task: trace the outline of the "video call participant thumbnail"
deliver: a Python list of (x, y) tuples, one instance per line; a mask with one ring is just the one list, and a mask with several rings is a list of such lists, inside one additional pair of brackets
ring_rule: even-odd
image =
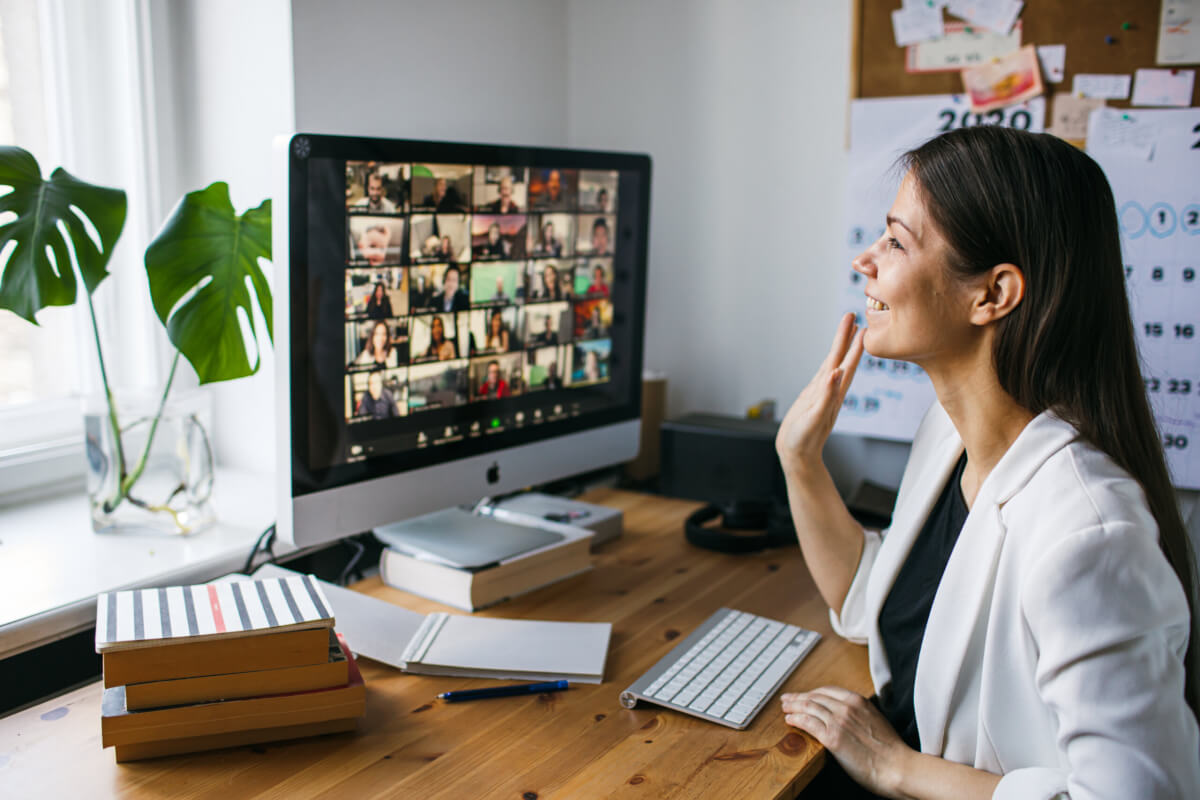
[(473, 265), (470, 284), (470, 301), (473, 306), (486, 305), (504, 305), (517, 303), (519, 290), (523, 277), (523, 263), (513, 261), (500, 261), (498, 262), (478, 262)]
[(570, 269), (560, 270), (559, 261), (529, 261), (526, 283), (525, 300), (530, 301), (553, 301), (566, 300), (571, 297), (570, 287), (572, 282)]
[(469, 320), (469, 333), (472, 353), (506, 353), (513, 349), (519, 349), (520, 343), (518, 333), (521, 308), (517, 306), (487, 308), (470, 311)]
[(437, 314), (412, 317), (411, 351), (413, 363), (428, 361), (446, 361), (456, 359), (466, 355), (460, 352), (455, 314)]
[(529, 391), (562, 389), (566, 385), (565, 379), (570, 377), (572, 346), (561, 346), (545, 347), (526, 352), (525, 382)]
[(469, 399), (468, 361), (463, 359), (453, 361), (416, 365), (409, 368), (409, 407), (412, 412), (438, 408), (453, 407), (466, 404)]
[(578, 194), (580, 211), (604, 214), (612, 213), (616, 210), (617, 192), (619, 174), (614, 171), (600, 171), (582, 170), (579, 174), (579, 187)]
[(348, 220), (349, 246), (349, 261), (353, 264), (364, 264), (374, 267), (389, 264), (403, 264), (403, 244), (405, 229), (405, 218), (397, 217), (351, 215)]
[(527, 251), (526, 238), (526, 229), (527, 219), (525, 215), (499, 215), (475, 214), (471, 222), (471, 251), (475, 260), (510, 259), (522, 259)]
[(570, 302), (556, 302), (540, 304), (526, 305), (524, 309), (525, 317), (526, 347), (541, 347), (568, 343), (572, 339), (573, 319)]
[(476, 210), (480, 212), (504, 215), (521, 213), (526, 206), (527, 198), (524, 168), (488, 167), (475, 167), (474, 201)]
[(370, 319), (374, 320), (405, 316), (408, 312), (408, 290), (406, 269), (398, 267), (385, 268), (352, 268), (346, 270), (346, 308), (345, 315), (347, 319)]
[(385, 320), (348, 322), (346, 326), (346, 342), (349, 359), (347, 368), (356, 369), (383, 368), (394, 368), (408, 361), (408, 338), (407, 319), (403, 318)]
[(394, 369), (375, 369), (368, 372), (350, 373), (347, 377), (347, 387), (348, 399), (347, 420), (384, 419), (407, 416), (408, 411), (406, 366)]
[(606, 339), (576, 343), (573, 355), (574, 368), (571, 381), (572, 385), (595, 383), (608, 380), (609, 372), (609, 363), (611, 355), (611, 340)]
[(470, 368), (471, 382), (473, 389), (472, 395), (474, 400), (497, 399), (518, 395), (523, 392), (523, 354), (517, 353), (501, 356), (480, 358), (472, 360)]
[(554, 257), (558, 258), (574, 255), (576, 236), (575, 232), (576, 216), (572, 214), (560, 213), (547, 213), (530, 217), (530, 231), (531, 237), (528, 247), (532, 257)]
[(401, 213), (406, 210), (409, 170), (409, 164), (349, 161), (346, 168), (346, 186), (347, 208), (352, 213), (385, 214)]
[(453, 263), (470, 261), (470, 253), (468, 246), (470, 226), (469, 215), (463, 214), (414, 214), (411, 219), (410, 228), (410, 259), (414, 262), (434, 262)]
[(465, 165), (445, 165), (419, 164), (414, 166), (412, 181), (412, 190), (414, 201), (413, 210), (431, 210), (440, 213), (468, 212), (470, 208), (473, 168)]
[(603, 259), (581, 259), (577, 264), (575, 276), (575, 290), (577, 295), (592, 298), (600, 297), (607, 298), (611, 296), (611, 286), (613, 271), (613, 263), (611, 258)]
[(580, 215), (580, 223), (579, 234), (576, 244), (576, 252), (580, 255), (596, 257), (601, 256), (610, 256), (613, 252), (613, 236), (615, 228), (615, 216), (611, 215), (602, 216)]
[(565, 211), (573, 210), (576, 206), (576, 197), (579, 171), (556, 168), (530, 168), (529, 200), (530, 210)]
[(597, 339), (609, 336), (612, 322), (613, 308), (611, 301), (604, 299), (593, 299), (577, 303), (574, 308), (574, 335), (576, 339)]
[(410, 267), (410, 308), (413, 313), (428, 311), (445, 312), (464, 311), (469, 308), (470, 302), (465, 287), (469, 270), (456, 264)]

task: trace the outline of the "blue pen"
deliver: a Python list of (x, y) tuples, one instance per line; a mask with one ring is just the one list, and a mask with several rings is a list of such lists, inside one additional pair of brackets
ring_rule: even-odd
[(541, 693), (546, 692), (565, 690), (569, 688), (567, 679), (550, 682), (504, 686), (479, 689), (445, 692), (437, 695), (438, 698), (450, 702)]

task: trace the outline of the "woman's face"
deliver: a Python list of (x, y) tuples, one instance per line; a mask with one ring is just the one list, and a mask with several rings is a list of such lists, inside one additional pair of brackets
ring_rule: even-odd
[(377, 358), (383, 355), (387, 346), (389, 337), (388, 329), (386, 324), (380, 323), (374, 327), (372, 334), (372, 351)]
[(492, 333), (499, 334), (502, 329), (502, 316), (498, 313), (493, 313), (490, 320), (490, 325)]
[(431, 323), (431, 337), (434, 342), (439, 343), (444, 340), (444, 325), (440, 317), (434, 317)]
[(557, 273), (554, 267), (547, 266), (543, 271), (543, 280), (544, 288), (548, 291), (553, 292), (557, 281)]
[(376, 302), (382, 302), (384, 295), (384, 288), (382, 284), (378, 283), (374, 287), (373, 297)]
[(493, 224), (489, 226), (488, 233), (488, 242), (494, 244), (500, 240), (500, 229), (498, 225), (493, 223)]
[(443, 287), (444, 293), (447, 297), (451, 296), (457, 292), (459, 285), (459, 274), (457, 269), (448, 269), (445, 274), (443, 280)]
[(865, 348), (872, 356), (912, 361), (922, 365), (961, 352), (972, 339), (973, 327), (968, 320), (971, 302), (971, 287), (951, 274), (948, 261), (949, 247), (927, 212), (913, 176), (905, 176), (887, 218), (887, 227), (881, 237), (853, 261), (852, 267), (866, 278), (866, 319)]

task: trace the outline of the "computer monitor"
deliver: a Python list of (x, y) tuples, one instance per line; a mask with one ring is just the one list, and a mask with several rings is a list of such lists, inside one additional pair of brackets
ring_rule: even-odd
[(279, 164), (285, 167), (274, 206), (275, 342), (278, 364), (278, 536), (299, 546), (318, 544), (428, 512), (630, 460), (638, 449), (651, 160), (638, 154), (302, 134), (279, 141)]

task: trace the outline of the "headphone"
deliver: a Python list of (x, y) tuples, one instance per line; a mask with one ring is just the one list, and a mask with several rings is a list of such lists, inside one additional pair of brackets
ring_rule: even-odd
[[(753, 553), (768, 548), (782, 546), (798, 546), (795, 530), (787, 504), (776, 501), (769, 503), (734, 503), (725, 508), (710, 504), (692, 513), (684, 523), (686, 541), (695, 546), (724, 553), (737, 554)], [(719, 517), (723, 518), (718, 527), (705, 527), (705, 523)], [(753, 534), (732, 533), (732, 531), (755, 530), (760, 532)]]

